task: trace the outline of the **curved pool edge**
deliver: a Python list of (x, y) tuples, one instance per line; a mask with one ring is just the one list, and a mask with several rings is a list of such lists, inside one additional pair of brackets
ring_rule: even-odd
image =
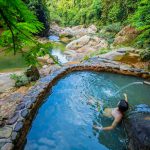
[(14, 149), (20, 150), (23, 146), (25, 142), (26, 136), (31, 126), (33, 120), (40, 106), (44, 100), (44, 98), (51, 89), (56, 83), (56, 82), (67, 74), (72, 72), (75, 71), (87, 71), (106, 72), (110, 72), (120, 74), (127, 75), (144, 78), (146, 79), (150, 79), (150, 72), (146, 72), (146, 71), (134, 68), (131, 68), (124, 65), (121, 65), (117, 63), (112, 63), (105, 61), (107, 62), (102, 62), (98, 64), (93, 64), (85, 63), (77, 65), (72, 65), (65, 67), (64, 67), (45, 77), (40, 79), (30, 90), (23, 98), (21, 102), (16, 108), (16, 110), (12, 116), (7, 122), (4, 127), (1, 128), (1, 130), (7, 130), (7, 136), (1, 137), (0, 136), (0, 141), (1, 149), (6, 150), (4, 149), (11, 150), (16, 150)]

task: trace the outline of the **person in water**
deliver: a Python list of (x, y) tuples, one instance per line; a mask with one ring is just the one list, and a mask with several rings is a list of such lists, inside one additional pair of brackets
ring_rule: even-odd
[(113, 123), (109, 126), (107, 127), (102, 127), (94, 125), (93, 126), (94, 129), (108, 131), (106, 130), (111, 130), (115, 128), (120, 121), (121, 123), (121, 121), (123, 117), (125, 112), (128, 110), (129, 106), (127, 96), (127, 94), (124, 94), (125, 99), (119, 101), (117, 105), (117, 107), (113, 108), (105, 108), (103, 112), (103, 115), (107, 117), (113, 117), (114, 119)]

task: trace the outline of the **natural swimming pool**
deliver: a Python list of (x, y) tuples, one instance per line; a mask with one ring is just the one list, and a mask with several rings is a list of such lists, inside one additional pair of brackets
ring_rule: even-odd
[(44, 150), (84, 150), (99, 149), (104, 150), (108, 149), (117, 150), (121, 150), (126, 149), (126, 144), (127, 140), (126, 135), (123, 128), (123, 125), (119, 125), (114, 131), (105, 132), (103, 131), (99, 133), (92, 128), (93, 124), (96, 123), (100, 125), (107, 126), (111, 124), (112, 120), (111, 118), (99, 117), (98, 113), (94, 111), (92, 106), (87, 104), (88, 96), (92, 96), (96, 99), (102, 100), (109, 107), (115, 107), (119, 99), (123, 98), (122, 93), (127, 93), (129, 100), (131, 106), (144, 103), (146, 104), (150, 104), (149, 100), (149, 96), (150, 86), (143, 84), (136, 84), (128, 87), (116, 95), (113, 95), (124, 86), (130, 83), (137, 82), (142, 82), (143, 79), (127, 76), (109, 73), (102, 73), (88, 72), (84, 71), (82, 72), (75, 72), (68, 75), (63, 78), (55, 85), (43, 104), (39, 110), (37, 115), (28, 134), (27, 138), (27, 142), (25, 146), (25, 150), (35, 150), (39, 149)]

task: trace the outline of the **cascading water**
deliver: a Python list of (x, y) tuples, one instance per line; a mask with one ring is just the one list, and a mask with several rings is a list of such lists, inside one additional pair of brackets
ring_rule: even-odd
[(134, 83), (130, 83), (124, 86), (119, 90), (115, 93), (112, 95), (115, 96), (123, 90), (127, 88), (128, 87), (133, 86), (131, 85), (136, 85), (141, 84), (142, 86), (143, 82), (132, 82)]
[(60, 42), (60, 40), (59, 36), (55, 35), (52, 35), (48, 37), (50, 39), (48, 40), (54, 41), (52, 42), (56, 44), (54, 45), (53, 46), (53, 50), (52, 48), (51, 54), (56, 57), (57, 57), (58, 61), (62, 64), (69, 62), (68, 61), (67, 57), (63, 52), (63, 51), (62, 47), (66, 46), (64, 44)]

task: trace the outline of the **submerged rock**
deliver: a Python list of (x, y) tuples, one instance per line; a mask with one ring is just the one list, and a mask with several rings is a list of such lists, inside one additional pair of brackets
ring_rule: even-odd
[(125, 128), (127, 132), (129, 140), (129, 149), (132, 150), (149, 150), (150, 148), (150, 107), (148, 105), (142, 104), (137, 106), (136, 106), (133, 111), (130, 112), (127, 116), (125, 120)]

